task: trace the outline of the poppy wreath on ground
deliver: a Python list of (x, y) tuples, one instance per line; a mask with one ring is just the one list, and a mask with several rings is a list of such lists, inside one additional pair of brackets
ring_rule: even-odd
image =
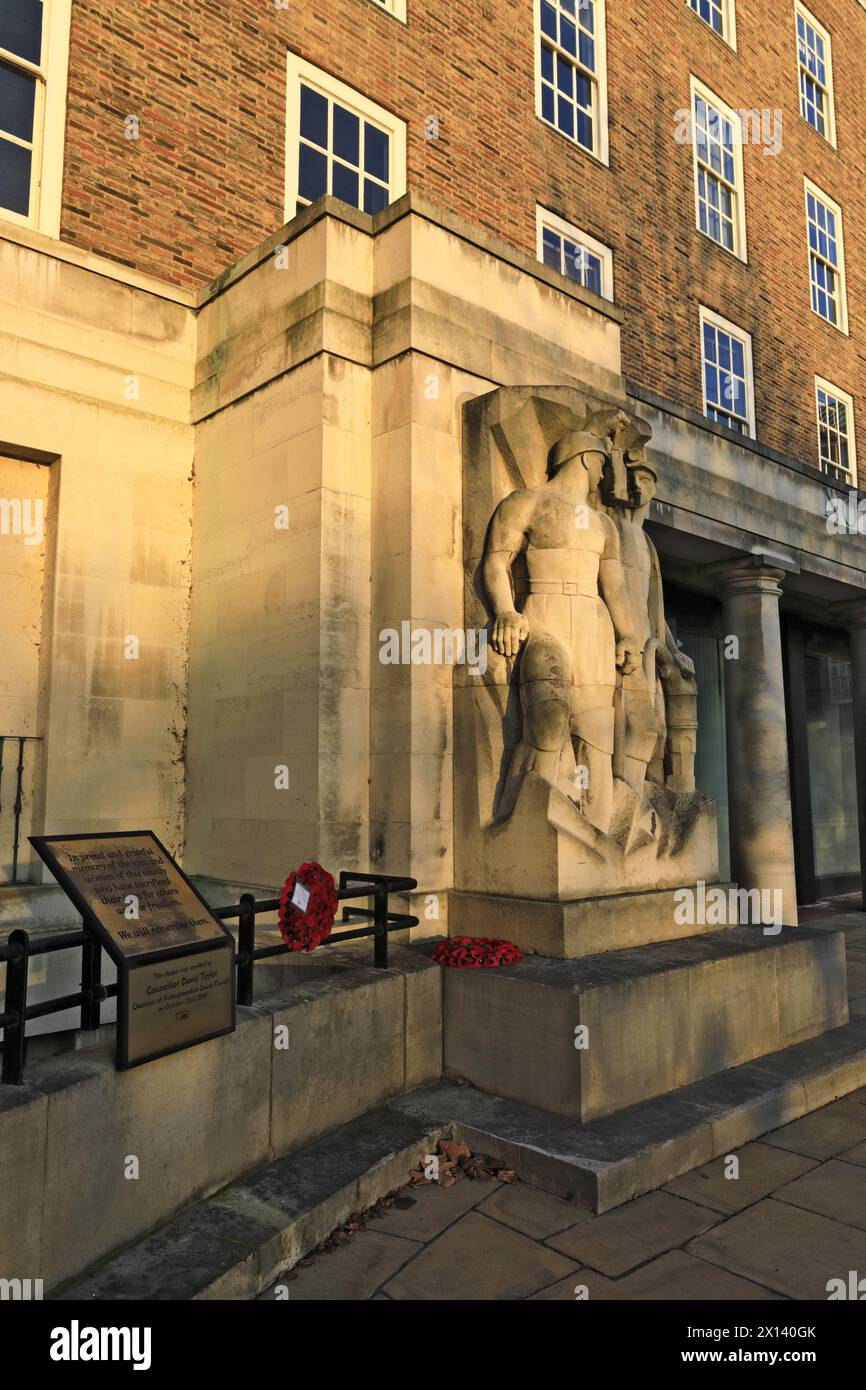
[[(313, 951), (329, 936), (335, 919), (339, 901), (333, 877), (319, 863), (304, 863), (287, 878), (279, 900), (279, 927), (282, 938), (291, 951)], [(310, 895), (302, 909), (292, 898), (303, 897), (304, 893)], [(297, 887), (303, 891), (296, 895)]]
[(489, 938), (455, 937), (441, 942), (434, 948), (432, 959), (444, 966), (452, 968), (480, 969), (497, 967), (514, 963), (523, 959), (523, 953), (516, 945), (504, 940)]

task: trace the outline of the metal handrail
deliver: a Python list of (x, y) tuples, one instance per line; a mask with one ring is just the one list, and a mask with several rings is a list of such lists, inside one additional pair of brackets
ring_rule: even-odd
[[(81, 1006), (81, 1031), (92, 1031), (100, 1027), (100, 1005), (117, 994), (117, 984), (103, 985), (100, 980), (102, 945), (92, 932), (75, 929), (46, 936), (31, 943), (29, 932), (16, 928), (0, 946), (0, 961), (6, 962), (5, 1010), (0, 1015), (0, 1025), (4, 1030), (0, 1083), (23, 1084), (27, 1022)], [(374, 897), (374, 909), (343, 908), (341, 923), (348, 923), (354, 918), (364, 919), (369, 925), (331, 934), (322, 945), (327, 946), (373, 936), (375, 967), (388, 968), (388, 937), (391, 932), (418, 924), (418, 917), (389, 911), (388, 894), (410, 892), (417, 888), (416, 879), (378, 874), (341, 871), (337, 897), (340, 902)], [(289, 953), (289, 944), (255, 948), (256, 916), (279, 910), (280, 898), (257, 900), (252, 893), (242, 894), (238, 904), (209, 909), (220, 921), (238, 920), (238, 948), (236, 954), (236, 1003), (249, 1006), (253, 1001), (254, 962)], [(26, 1005), (29, 959), (63, 949), (82, 949), (82, 990), (39, 1004)]]

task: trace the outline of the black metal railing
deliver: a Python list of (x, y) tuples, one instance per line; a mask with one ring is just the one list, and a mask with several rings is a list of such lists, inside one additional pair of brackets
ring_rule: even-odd
[(4, 760), (7, 746), (12, 748), (15, 777), (12, 798), (12, 856), (10, 881), (13, 885), (18, 882), (19, 852), (21, 840), (21, 827), (24, 805), (25, 746), (29, 743), (40, 743), (42, 738), (27, 735), (11, 734), (0, 734), (0, 825), (2, 825), (3, 812), (8, 804), (8, 779), (4, 782)]
[[(102, 945), (93, 933), (83, 930), (61, 931), (31, 943), (28, 931), (16, 928), (0, 946), (0, 961), (6, 961), (5, 1011), (0, 1014), (0, 1025), (3, 1029), (1, 1083), (23, 1083), (27, 1022), (75, 1008), (81, 1008), (81, 1031), (99, 1029), (101, 1004), (117, 995), (117, 984), (101, 984)], [(341, 902), (373, 898), (373, 908), (342, 908), (341, 925), (360, 917), (367, 924), (350, 930), (334, 930), (321, 947), (337, 946), (346, 941), (373, 937), (374, 966), (388, 968), (388, 936), (392, 932), (419, 924), (417, 917), (389, 910), (389, 895), (410, 892), (418, 886), (415, 879), (378, 874), (341, 871), (337, 896)], [(256, 916), (277, 912), (279, 898), (258, 900), (253, 893), (242, 894), (238, 904), (209, 909), (221, 921), (239, 920), (236, 960), (236, 1001), (242, 1005), (252, 1005), (255, 962), (289, 953), (288, 944), (255, 948)], [(82, 950), (81, 990), (40, 1004), (26, 1004), (30, 959), (74, 947)]]

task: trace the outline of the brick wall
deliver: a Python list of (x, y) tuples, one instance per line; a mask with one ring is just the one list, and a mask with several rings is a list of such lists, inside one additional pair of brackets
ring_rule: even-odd
[[(604, 167), (535, 118), (532, 0), (409, 0), (409, 25), (401, 25), (370, 0), (290, 0), (283, 11), (270, 0), (223, 0), (218, 7), (168, 0), (74, 0), (62, 238), (177, 283), (203, 283), (283, 224), (285, 49), (290, 48), (407, 120), (409, 185), (526, 251), (534, 251), (537, 201), (614, 247), (616, 298), (626, 311), (624, 365), (628, 377), (683, 404), (702, 408), (697, 304), (704, 303), (753, 334), (759, 440), (815, 463), (814, 372), (857, 396), (861, 454), (866, 463), (866, 346), (866, 12), (857, 0), (813, 0), (809, 8), (833, 35), (838, 150), (829, 146), (799, 116), (793, 0), (736, 0), (738, 52), (731, 51), (681, 0), (607, 0), (610, 168)], [(744, 148), (748, 266), (701, 237), (695, 228), (692, 149), (673, 140), (676, 109), (689, 106), (689, 74), (693, 72), (734, 108), (782, 108), (784, 145), (777, 158), (749, 145)], [(802, 175), (807, 174), (844, 209), (850, 339), (820, 320), (810, 311)], [(425, 117), (439, 116), (440, 139), (424, 140)], [(140, 119), (140, 139), (125, 139), (125, 116)]]

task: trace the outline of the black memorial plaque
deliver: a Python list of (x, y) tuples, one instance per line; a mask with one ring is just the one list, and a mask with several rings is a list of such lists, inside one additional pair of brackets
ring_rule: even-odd
[(30, 837), (32, 844), (83, 917), (86, 929), (94, 932), (118, 968), (117, 1066), (124, 1069), (232, 1031), (235, 1027), (234, 942), (230, 932), (223, 926), (152, 831), (85, 835)]

